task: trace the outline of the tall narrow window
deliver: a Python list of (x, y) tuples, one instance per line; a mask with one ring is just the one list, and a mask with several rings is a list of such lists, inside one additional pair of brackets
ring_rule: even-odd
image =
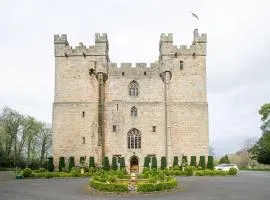
[(141, 134), (138, 129), (132, 128), (134, 129), (131, 129), (128, 133), (127, 141), (128, 145), (128, 149), (140, 149), (141, 147)]
[(82, 144), (85, 144), (85, 137), (82, 137)]
[(180, 64), (180, 70), (183, 70), (183, 61), (181, 59)]
[(82, 117), (85, 117), (85, 111), (82, 112)]
[(113, 125), (113, 132), (116, 132), (116, 125)]
[(156, 132), (156, 126), (152, 126), (152, 131), (155, 132)]
[(133, 117), (137, 117), (137, 109), (134, 105), (131, 109), (131, 116)]
[(129, 95), (132, 96), (138, 96), (138, 84), (134, 79), (129, 85)]

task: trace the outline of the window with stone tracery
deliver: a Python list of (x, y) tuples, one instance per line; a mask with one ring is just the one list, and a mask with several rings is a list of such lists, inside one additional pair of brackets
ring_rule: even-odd
[(134, 128), (132, 129), (128, 132), (127, 143), (128, 141), (128, 149), (140, 149), (141, 147), (141, 135), (140, 131)]
[(131, 109), (131, 116), (133, 117), (137, 117), (137, 109), (134, 105)]
[(138, 96), (138, 84), (134, 79), (129, 85), (129, 95), (132, 96)]

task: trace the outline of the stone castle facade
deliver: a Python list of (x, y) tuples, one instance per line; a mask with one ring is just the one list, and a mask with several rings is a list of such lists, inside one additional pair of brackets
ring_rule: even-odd
[(125, 163), (128, 168), (136, 166), (141, 172), (145, 156), (156, 156), (160, 166), (161, 156), (166, 156), (168, 165), (172, 165), (173, 156), (194, 156), (208, 155), (209, 136), (208, 131), (208, 109), (206, 87), (206, 50), (207, 38), (206, 34), (199, 34), (195, 28), (193, 41), (190, 46), (182, 45), (178, 47), (173, 44), (173, 34), (161, 34), (159, 45), (159, 56), (158, 61), (148, 66), (144, 63), (136, 63), (135, 67), (128, 63), (123, 63), (119, 66), (109, 60), (109, 42), (106, 34), (95, 34), (95, 45), (87, 47), (82, 44), (73, 48), (69, 45), (66, 35), (54, 35), (55, 59), (55, 92), (53, 108), (53, 154), (56, 165), (60, 156), (66, 157), (73, 156), (78, 164), (80, 157), (94, 156), (97, 164), (101, 164), (103, 156), (108, 156), (110, 160), (114, 156), (120, 156), (125, 157)]

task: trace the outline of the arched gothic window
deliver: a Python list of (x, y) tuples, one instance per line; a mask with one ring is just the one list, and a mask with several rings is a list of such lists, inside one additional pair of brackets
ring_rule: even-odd
[(138, 96), (138, 84), (134, 79), (129, 85), (129, 95), (132, 96)]
[(133, 117), (137, 117), (137, 109), (134, 105), (131, 109), (131, 116)]
[(132, 129), (128, 132), (127, 143), (128, 141), (128, 149), (140, 149), (141, 147), (141, 135), (140, 131), (134, 128)]

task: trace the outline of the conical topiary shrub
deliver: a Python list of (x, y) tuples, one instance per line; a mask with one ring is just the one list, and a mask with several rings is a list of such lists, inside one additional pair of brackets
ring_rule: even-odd
[(157, 159), (155, 155), (153, 158), (152, 156), (152, 164), (151, 169), (157, 169)]
[(173, 164), (174, 168), (175, 166), (179, 166), (178, 163), (178, 156), (174, 156)]
[(89, 170), (91, 168), (95, 168), (95, 162), (94, 157), (89, 157)]
[(206, 168), (205, 160), (205, 156), (200, 156), (199, 164), (198, 167), (202, 167), (200, 168), (204, 169)]
[(104, 157), (103, 162), (103, 170), (105, 171), (109, 171), (110, 169), (110, 165), (108, 157)]
[(69, 173), (74, 166), (75, 168), (75, 164), (74, 157), (69, 157), (69, 163), (68, 167), (69, 171)]
[(190, 166), (196, 166), (197, 164), (196, 160), (196, 156), (191, 156)]
[(207, 167), (207, 169), (209, 169), (213, 170), (214, 168), (214, 163), (213, 156), (208, 156)]
[(114, 155), (112, 158), (112, 170), (116, 171), (118, 167), (117, 164), (117, 159)]
[(161, 159), (161, 170), (164, 170), (167, 166), (167, 160), (165, 156), (162, 156)]
[(53, 157), (49, 157), (48, 160), (48, 170), (49, 172), (53, 172), (54, 170)]
[(60, 157), (59, 160), (59, 172), (60, 172), (64, 171), (62, 170), (65, 169), (65, 161), (64, 157)]

